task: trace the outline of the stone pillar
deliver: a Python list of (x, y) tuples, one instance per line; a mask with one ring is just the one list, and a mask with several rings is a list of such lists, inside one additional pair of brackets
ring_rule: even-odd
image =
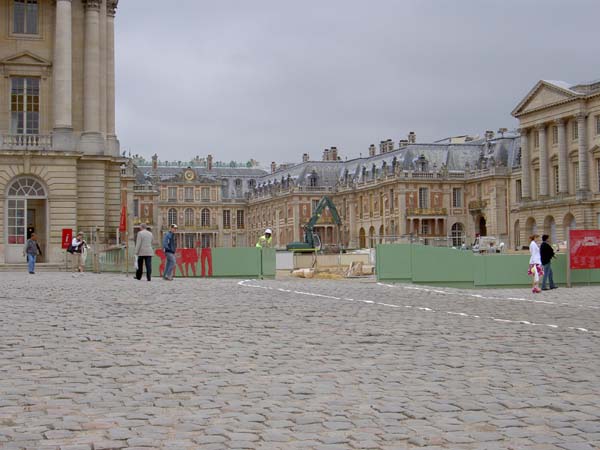
[(106, 0), (101, 0), (99, 16), (99, 21), (100, 63), (100, 105), (100, 130), (104, 137), (106, 137), (107, 131), (107, 77), (108, 73), (107, 54), (107, 7)]
[(558, 156), (559, 178), (559, 184), (558, 188), (559, 194), (564, 195), (568, 194), (568, 152), (567, 147), (566, 124), (566, 120), (561, 118), (555, 121), (558, 131)]
[(548, 184), (549, 178), (548, 174), (549, 170), (548, 161), (548, 149), (546, 135), (546, 126), (547, 125), (543, 124), (536, 127), (539, 134), (539, 164), (540, 168), (539, 187), (539, 193), (541, 197), (546, 197), (549, 195)]
[(578, 164), (579, 184), (578, 191), (585, 192), (589, 191), (589, 179), (588, 162), (587, 147), (586, 124), (586, 115), (582, 113), (577, 115), (578, 135)]
[(107, 42), (106, 49), (107, 63), (106, 68), (107, 90), (106, 94), (107, 98), (107, 106), (106, 110), (107, 116), (107, 135), (109, 151), (110, 155), (115, 156), (119, 156), (120, 152), (120, 146), (116, 135), (115, 120), (115, 30), (115, 16), (118, 0), (108, 0), (107, 9), (107, 27), (106, 32)]
[(53, 146), (59, 150), (73, 150), (72, 129), (72, 9), (71, 0), (57, 0), (56, 5), (55, 28), (55, 42), (53, 68), (53, 104), (54, 108), (53, 141)]
[(80, 146), (80, 150), (85, 153), (92, 154), (104, 154), (104, 140), (100, 132), (100, 40), (100, 12), (101, 0), (83, 0), (85, 7), (85, 31), (84, 64), (84, 131), (81, 138)]
[(522, 194), (522, 199), (531, 199), (531, 162), (529, 149), (529, 145), (528, 141), (529, 137), (528, 129), (523, 128), (520, 130), (521, 158), (521, 164), (522, 178), (521, 182)]

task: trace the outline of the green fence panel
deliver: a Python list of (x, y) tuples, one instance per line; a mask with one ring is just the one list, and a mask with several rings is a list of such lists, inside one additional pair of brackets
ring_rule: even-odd
[(378, 280), (383, 281), (387, 280), (404, 281), (412, 281), (412, 258), (411, 245), (405, 244), (382, 244), (377, 246), (376, 253), (376, 272)]
[(428, 283), (432, 284), (441, 283), (447, 284), (454, 283), (462, 284), (466, 283), (473, 284), (473, 267), (474, 255), (470, 252), (463, 251), (450, 248), (443, 248), (421, 245), (412, 245), (412, 278), (414, 282), (421, 283)]
[(271, 248), (264, 248), (261, 253), (262, 271), (262, 276), (269, 278), (274, 278), (276, 274), (276, 253), (275, 249)]
[(474, 282), (474, 286), (514, 286), (531, 284), (531, 278), (527, 274), (530, 255), (521, 254), (473, 254)]

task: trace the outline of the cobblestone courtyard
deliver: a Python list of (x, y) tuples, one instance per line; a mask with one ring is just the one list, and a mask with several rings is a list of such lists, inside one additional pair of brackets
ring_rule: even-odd
[(556, 449), (579, 450), (600, 448), (600, 288), (557, 289), (535, 296), (526, 289), (474, 291), (357, 281), (296, 280), (247, 281), (210, 279), (140, 282), (117, 275), (42, 273), (34, 275), (2, 272), (0, 282), (0, 448), (48, 450), (169, 449), (413, 449)]

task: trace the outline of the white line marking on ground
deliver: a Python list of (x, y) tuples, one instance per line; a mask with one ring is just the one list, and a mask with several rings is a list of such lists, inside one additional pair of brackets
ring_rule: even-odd
[[(482, 316), (460, 312), (448, 311), (437, 311), (430, 308), (411, 305), (398, 305), (359, 299), (341, 298), (323, 294), (300, 291), (295, 291), (278, 288), (274, 288), (260, 285), (257, 280), (243, 280), (237, 283), (240, 287), (257, 288), (271, 290), (277, 290), (281, 292), (303, 295), (328, 299), (339, 300), (353, 301), (393, 308), (410, 308), (425, 312), (442, 313), (469, 318), (474, 318), (478, 319)], [(553, 324), (536, 323), (524, 320), (515, 320), (499, 318), (489, 316), (484, 318), (498, 323), (515, 324), (531, 326), (540, 326), (555, 329), (560, 329), (560, 326)], [(587, 333), (600, 336), (600, 332), (591, 330), (581, 327), (564, 327), (565, 329)], [(452, 293), (444, 292), (449, 295), (460, 295), (457, 293)], [(377, 283), (384, 286), (395, 287), (395, 286)], [(418, 290), (429, 291), (428, 289), (415, 288)], [(410, 289), (415, 289), (413, 286), (405, 288)]]

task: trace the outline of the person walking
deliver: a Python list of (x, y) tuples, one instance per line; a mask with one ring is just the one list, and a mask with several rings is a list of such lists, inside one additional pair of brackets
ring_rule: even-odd
[(258, 248), (270, 248), (272, 245), (272, 230), (268, 228), (265, 231), (264, 235), (260, 236), (256, 244), (257, 249)]
[(29, 274), (35, 274), (35, 265), (37, 256), (41, 254), (41, 250), (37, 241), (37, 236), (35, 232), (32, 232), (29, 239), (27, 240), (25, 245), (24, 252), (25, 256), (27, 257), (28, 269)]
[(87, 253), (87, 244), (84, 239), (84, 235), (82, 231), (79, 231), (73, 240), (71, 244), (73, 253), (73, 258), (74, 266), (76, 266), (78, 272), (84, 272)]
[(152, 257), (154, 252), (152, 247), (153, 235), (148, 229), (146, 223), (140, 223), (140, 230), (137, 235), (136, 240), (135, 254), (137, 258), (137, 268), (135, 276), (136, 280), (141, 280), (144, 263), (146, 267), (146, 275), (147, 281), (151, 281), (152, 267)]
[[(554, 250), (551, 245), (547, 242), (549, 237), (550, 236), (546, 235), (542, 235), (542, 242), (540, 246), (540, 256), (541, 262), (543, 269), (543, 275), (541, 289), (544, 290), (552, 289), (556, 289), (557, 287), (554, 282), (553, 278), (553, 274), (551, 265), (551, 261), (555, 256)], [(549, 288), (547, 287), (549, 281)]]
[(530, 243), (529, 247), (530, 253), (530, 257), (528, 273), (532, 278), (532, 293), (540, 293), (541, 291), (539, 288), (539, 277), (543, 274), (543, 270), (541, 260), (539, 247), (536, 241), (540, 236), (536, 234), (530, 235)]
[(176, 262), (176, 242), (175, 233), (178, 227), (175, 223), (170, 226), (170, 231), (166, 233), (163, 239), (163, 250), (165, 254), (166, 258), (166, 265), (163, 277), (165, 280), (172, 281), (175, 270)]

